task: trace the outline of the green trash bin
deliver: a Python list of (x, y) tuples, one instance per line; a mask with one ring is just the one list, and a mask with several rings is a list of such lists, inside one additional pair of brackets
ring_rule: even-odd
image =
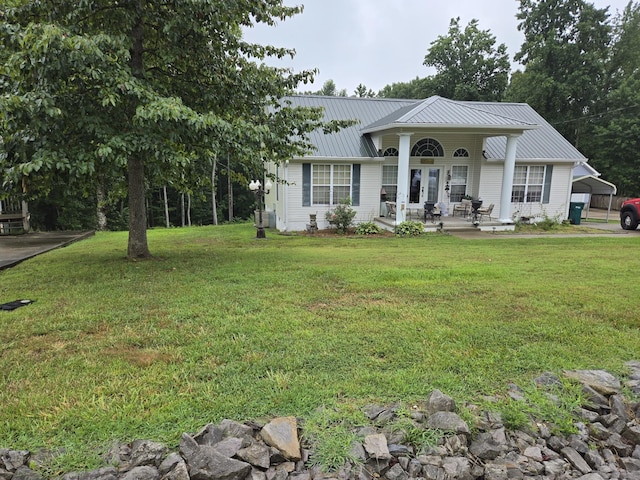
[(583, 202), (571, 202), (569, 212), (569, 219), (570, 223), (576, 225), (580, 225), (581, 219), (582, 211), (585, 205)]

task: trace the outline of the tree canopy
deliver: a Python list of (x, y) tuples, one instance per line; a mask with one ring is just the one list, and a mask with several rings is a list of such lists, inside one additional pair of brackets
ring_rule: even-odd
[(487, 30), (479, 30), (478, 20), (474, 19), (462, 30), (460, 24), (460, 17), (450, 20), (448, 35), (439, 37), (431, 43), (429, 50), (424, 59), (424, 65), (434, 67), (437, 73), (432, 79), (433, 87), (438, 95), (457, 100), (468, 100), (495, 101), (500, 100), (507, 86), (510, 66), (506, 45), (502, 43), (496, 47), (496, 38)]
[(54, 185), (78, 186), (90, 190), (106, 178), (114, 184), (126, 182), (129, 206), (129, 258), (150, 256), (146, 235), (145, 188), (149, 179), (161, 181), (183, 177), (191, 166), (221, 153), (230, 154), (249, 174), (262, 175), (264, 158), (277, 162), (309, 151), (308, 133), (319, 126), (329, 130), (339, 128), (339, 123), (323, 124), (320, 110), (290, 107), (280, 101), (302, 84), (312, 80), (313, 71), (294, 72), (265, 65), (265, 58), (294, 55), (294, 50), (247, 43), (241, 32), (256, 23), (274, 24), (301, 12), (303, 7), (286, 7), (281, 0), (245, 0), (236, 3), (223, 0), (193, 0), (186, 2), (87, 0), (72, 2), (11, 0), (0, 10), (0, 36), (4, 48), (0, 52), (0, 179), (4, 191), (22, 191), (34, 198), (45, 195)]
[(487, 30), (480, 30), (478, 20), (474, 19), (462, 30), (459, 17), (451, 19), (448, 34), (444, 36), (440, 36), (432, 42), (424, 59), (424, 66), (435, 68), (436, 74), (422, 78), (418, 77), (408, 82), (398, 82), (386, 86), (379, 92), (379, 96), (389, 98), (426, 98), (432, 95), (437, 95), (456, 100), (497, 101), (501, 99), (508, 84), (510, 65), (506, 45), (501, 44), (496, 47), (496, 38)]

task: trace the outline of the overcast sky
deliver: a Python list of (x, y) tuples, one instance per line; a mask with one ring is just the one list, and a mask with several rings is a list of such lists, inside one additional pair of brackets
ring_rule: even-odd
[[(516, 28), (519, 0), (299, 0), (284, 0), (287, 5), (304, 4), (304, 12), (273, 27), (260, 26), (245, 31), (247, 41), (296, 49), (295, 59), (270, 64), (292, 68), (296, 71), (318, 68), (314, 84), (300, 87), (303, 91), (320, 89), (326, 80), (333, 79), (338, 89), (346, 89), (351, 96), (360, 82), (376, 92), (385, 86), (397, 82), (407, 82), (417, 77), (424, 77), (436, 73), (423, 65), (424, 57), (433, 41), (439, 36), (447, 36), (450, 18), (461, 17), (460, 25), (464, 29), (472, 19), (478, 19), (480, 30), (489, 30), (496, 38), (496, 44), (505, 43), (511, 60), (522, 44), (523, 36)], [(623, 10), (629, 0), (590, 0), (598, 9), (610, 6), (609, 12), (613, 14)]]

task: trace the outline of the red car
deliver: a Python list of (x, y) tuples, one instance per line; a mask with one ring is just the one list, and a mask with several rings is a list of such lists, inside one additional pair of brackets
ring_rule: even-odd
[(626, 230), (635, 230), (640, 222), (640, 198), (634, 198), (625, 201), (622, 205), (620, 212), (620, 219), (621, 227)]

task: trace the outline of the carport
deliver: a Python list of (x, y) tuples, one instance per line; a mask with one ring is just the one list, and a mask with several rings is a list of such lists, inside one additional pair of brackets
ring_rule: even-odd
[[(609, 201), (606, 218), (608, 222), (612, 203), (612, 197), (616, 194), (617, 190), (616, 186), (593, 175), (586, 175), (573, 178), (572, 187), (572, 194), (589, 194), (590, 196), (594, 194), (599, 195), (609, 195)], [(585, 217), (587, 220), (589, 217), (589, 206), (587, 206)]]

